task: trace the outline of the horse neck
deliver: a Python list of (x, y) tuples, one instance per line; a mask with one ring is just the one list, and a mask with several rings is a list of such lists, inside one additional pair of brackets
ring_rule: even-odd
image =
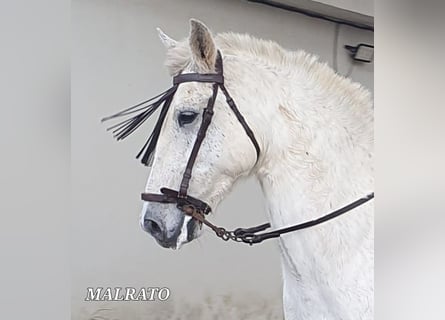
[(243, 72), (244, 78), (255, 77), (255, 80), (247, 80), (243, 87), (247, 94), (245, 101), (256, 108), (247, 110), (246, 119), (251, 122), (259, 138), (263, 155), (256, 173), (266, 197), (271, 221), (274, 226), (279, 227), (314, 218), (354, 200), (364, 195), (373, 189), (372, 172), (372, 107), (368, 92), (348, 80), (339, 77), (324, 65), (319, 64), (309, 70), (295, 66), (293, 71), (285, 70), (258, 63), (253, 60), (241, 62), (239, 67), (248, 66)]
[[(368, 94), (357, 86), (332, 74), (318, 75), (305, 69), (290, 71), (257, 64), (253, 59), (241, 63), (231, 70), (239, 70), (237, 76), (229, 79), (236, 79), (241, 86), (228, 86), (260, 144), (262, 154), (255, 172), (265, 194), (268, 214), (273, 229), (279, 228), (314, 219), (351, 202), (373, 190), (372, 169), (372, 106)], [(367, 203), (344, 216), (310, 229), (287, 234), (278, 240), (282, 262), (283, 278), (283, 297), (285, 313), (291, 318), (312, 319), (354, 319), (371, 317), (373, 270), (373, 226), (372, 203)]]

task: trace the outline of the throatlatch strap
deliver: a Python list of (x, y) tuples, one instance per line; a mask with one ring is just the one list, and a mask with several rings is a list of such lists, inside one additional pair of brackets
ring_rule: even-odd
[(229, 106), (243, 127), (247, 135), (253, 144), (256, 150), (257, 158), (256, 162), (259, 162), (258, 161), (260, 154), (260, 148), (258, 143), (255, 137), (253, 132), (250, 128), (242, 115), (236, 105), (233, 99), (232, 99), (224, 85), (222, 84), (220, 87), (226, 98), (226, 100)]

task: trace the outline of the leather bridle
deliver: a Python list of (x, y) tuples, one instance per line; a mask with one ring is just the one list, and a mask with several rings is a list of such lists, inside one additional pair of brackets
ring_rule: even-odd
[[(152, 133), (137, 157), (138, 158), (143, 154), (141, 162), (147, 165), (151, 161), (158, 137), (169, 107), (180, 84), (190, 82), (212, 83), (213, 92), (202, 115), (202, 120), (190, 155), (187, 162), (178, 191), (167, 188), (160, 188), (160, 194), (150, 193), (142, 193), (140, 198), (144, 201), (175, 204), (185, 214), (190, 216), (213, 230), (217, 236), (225, 240), (231, 240), (251, 244), (258, 243), (270, 238), (276, 238), (283, 234), (311, 227), (332, 219), (353, 209), (374, 198), (374, 192), (350, 204), (318, 219), (266, 233), (257, 234), (257, 232), (263, 231), (270, 227), (269, 223), (250, 228), (239, 228), (233, 231), (228, 231), (209, 222), (205, 216), (211, 212), (210, 206), (201, 200), (188, 195), (188, 190), (193, 168), (200, 148), (212, 119), (214, 112), (214, 106), (219, 89), (224, 95), (228, 105), (235, 115), (255, 148), (257, 157), (255, 166), (260, 156), (260, 148), (254, 134), (237, 107), (224, 85), (223, 64), (221, 55), (218, 50), (215, 65), (215, 73), (195, 73), (179, 74), (173, 78), (173, 87), (152, 99), (143, 102), (102, 120), (103, 121), (139, 112), (136, 116), (125, 120), (109, 128), (114, 130), (115, 137), (119, 140), (124, 139), (141, 125), (159, 106), (163, 104), (159, 118)], [(143, 106), (156, 98), (160, 98), (151, 104)]]

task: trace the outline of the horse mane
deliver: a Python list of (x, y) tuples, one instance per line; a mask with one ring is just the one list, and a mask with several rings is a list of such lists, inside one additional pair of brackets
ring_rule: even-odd
[[(259, 39), (246, 34), (229, 33), (217, 34), (214, 38), (217, 47), (222, 51), (223, 55), (231, 55), (248, 59), (264, 66), (268, 69), (275, 70), (292, 79), (291, 75), (300, 75), (304, 80), (304, 85), (313, 88), (313, 92), (323, 93), (325, 97), (325, 103), (331, 105), (333, 114), (344, 126), (349, 128), (349, 133), (354, 144), (361, 145), (366, 149), (370, 149), (373, 142), (373, 105), (370, 92), (360, 84), (335, 72), (327, 63), (319, 61), (319, 57), (301, 50), (294, 51), (286, 50), (274, 41)], [(166, 65), (173, 76), (182, 70), (193, 65), (189, 43), (187, 39), (177, 42), (176, 47), (170, 48), (167, 52)], [(294, 109), (289, 106), (283, 105), (281, 109), (290, 121), (296, 121), (299, 117)]]
[[(308, 80), (318, 87), (322, 87), (326, 90), (336, 95), (340, 95), (348, 99), (352, 105), (370, 105), (371, 97), (370, 92), (360, 84), (335, 72), (327, 63), (320, 61), (317, 55), (307, 53), (303, 50), (292, 51), (285, 49), (275, 42), (254, 37), (248, 34), (241, 34), (230, 32), (217, 34), (215, 37), (216, 46), (226, 55), (235, 55), (253, 58), (260, 63), (269, 67), (281, 68), (287, 72), (305, 73)], [(182, 70), (191, 64), (191, 54), (187, 38), (176, 43), (176, 46), (168, 50), (165, 64), (172, 75), (176, 75)]]

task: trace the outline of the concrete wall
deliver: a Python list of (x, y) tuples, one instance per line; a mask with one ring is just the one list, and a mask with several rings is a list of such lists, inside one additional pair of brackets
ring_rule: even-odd
[[(374, 0), (320, 0), (316, 1), (312, 0), (275, 0), (274, 3), (288, 5), (295, 8), (305, 10), (327, 16), (343, 20), (351, 21), (369, 26), (374, 26)], [(248, 0), (252, 2), (256, 0)]]
[(346, 10), (351, 11), (370, 16), (374, 16), (374, 0), (319, 0), (315, 1), (318, 2), (337, 7)]
[[(281, 299), (280, 262), (276, 243), (272, 241), (256, 247), (225, 243), (215, 238), (211, 232), (178, 251), (166, 250), (157, 245), (151, 237), (140, 229), (138, 222), (141, 205), (139, 195), (144, 187), (149, 172), (133, 158), (146, 137), (142, 134), (118, 144), (105, 131), (105, 126), (100, 123), (100, 118), (160, 92), (170, 86), (171, 80), (162, 64), (165, 50), (157, 38), (155, 27), (159, 26), (175, 39), (187, 36), (189, 18), (194, 17), (203, 21), (215, 32), (229, 31), (246, 32), (262, 38), (274, 40), (288, 49), (302, 49), (319, 55), (322, 60), (332, 63), (334, 36), (334, 24), (296, 14), (236, 0), (194, 0), (182, 1), (160, 0), (85, 0), (72, 2), (72, 202), (73, 212), (71, 224), (72, 278), (72, 319), (91, 319), (94, 312), (102, 308), (112, 308), (101, 312), (104, 317), (124, 319), (166, 319), (188, 314), (184, 319), (214, 318), (219, 309), (224, 309), (224, 319), (281, 319)], [(211, 221), (229, 228), (259, 224), (265, 221), (262, 197), (258, 185), (250, 180), (239, 185), (221, 207)], [(168, 286), (172, 293), (170, 303), (99, 303), (83, 302), (87, 288), (98, 286)], [(340, 30), (338, 56), (339, 73), (346, 73), (351, 64), (343, 48), (343, 44), (373, 43), (373, 33), (342, 26)], [(373, 64), (355, 66), (351, 77), (373, 91)]]

